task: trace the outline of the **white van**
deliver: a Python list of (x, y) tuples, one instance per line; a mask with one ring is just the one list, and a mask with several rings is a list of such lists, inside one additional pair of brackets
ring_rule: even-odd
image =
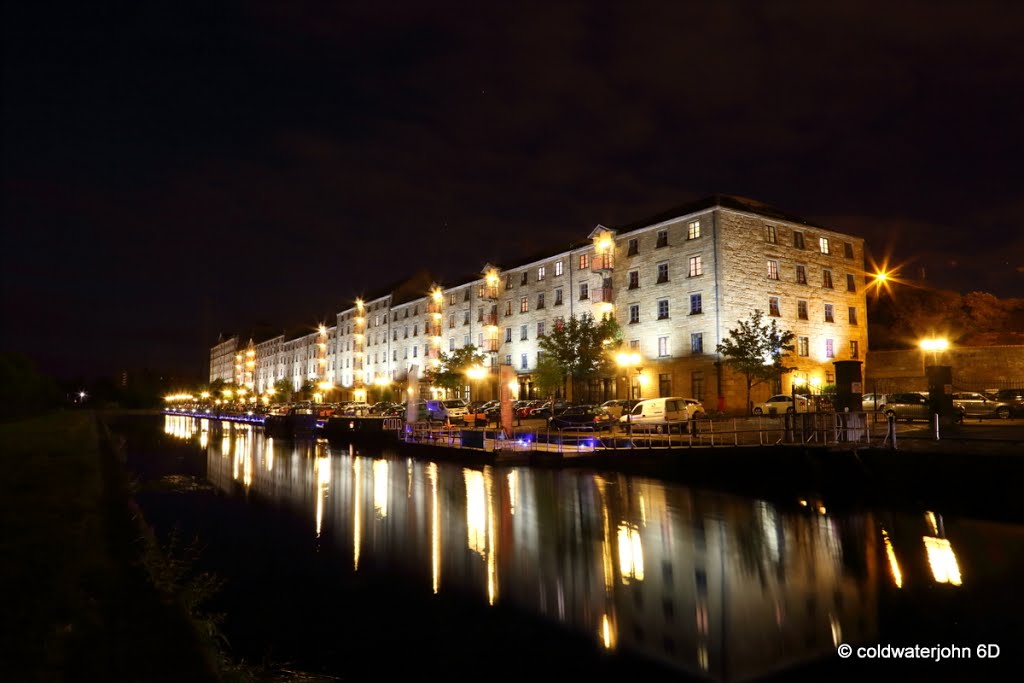
[[(634, 430), (652, 430), (660, 433), (665, 431), (670, 424), (681, 424), (693, 419), (700, 419), (704, 417), (705, 411), (701, 402), (693, 398), (673, 397), (664, 397), (660, 398), (642, 400), (636, 404), (630, 413), (622, 415), (619, 419), (621, 428), (631, 425)], [(682, 426), (680, 431), (685, 431), (686, 427)], [(675, 425), (671, 431), (676, 431)]]
[(426, 402), (428, 419), (434, 421), (464, 422), (468, 413), (467, 402), (462, 399), (450, 399), (448, 400), (429, 400)]

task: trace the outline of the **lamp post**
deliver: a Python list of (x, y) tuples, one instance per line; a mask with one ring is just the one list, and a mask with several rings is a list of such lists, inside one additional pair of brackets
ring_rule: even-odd
[(476, 381), (483, 379), (487, 376), (487, 370), (479, 365), (470, 366), (466, 371), (466, 377), (470, 380), (473, 387), (473, 395), (470, 399), (476, 399)]
[[(638, 353), (621, 353), (616, 356), (616, 363), (626, 371), (626, 379), (628, 390), (628, 398), (633, 398), (632, 384), (628, 372), (630, 368), (635, 368), (637, 375), (637, 400), (642, 396), (642, 390), (639, 379), (642, 371), (640, 364), (642, 359)], [(632, 408), (630, 407), (627, 413), (627, 432), (631, 440), (632, 435), (632, 419), (631, 421)]]

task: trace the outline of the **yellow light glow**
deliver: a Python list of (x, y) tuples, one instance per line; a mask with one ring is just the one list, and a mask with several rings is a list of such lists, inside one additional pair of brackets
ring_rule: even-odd
[(639, 384), (643, 386), (647, 386), (650, 382), (650, 376), (646, 373), (642, 373), (638, 375), (638, 380)]
[(319, 328), (319, 334), (321, 335), (325, 335), (326, 333), (326, 329), (324, 325), (320, 325)]
[(246, 352), (247, 357), (251, 358), (255, 357), (255, 350), (250, 349)]
[(895, 553), (895, 551), (887, 532), (883, 527), (882, 534), (888, 560), (894, 583), (898, 589), (902, 587), (902, 575)]
[(810, 385), (815, 388), (819, 387), (822, 383), (820, 378), (815, 376), (815, 377), (810, 378)]
[(247, 392), (248, 391), (244, 388), (239, 388), (236, 393), (240, 396), (244, 396)]
[(802, 386), (806, 384), (806, 379), (802, 377), (796, 376), (792, 380), (792, 384), (797, 387)]
[(514, 393), (518, 393), (520, 386), (517, 380), (513, 380), (508, 383), (509, 390)]
[(242, 359), (242, 355), (237, 353), (235, 357), (237, 361), (241, 361)]
[(442, 302), (443, 296), (443, 292), (439, 289), (435, 289), (431, 295), (434, 301), (438, 303)]
[(487, 372), (483, 367), (479, 366), (473, 366), (466, 370), (467, 377), (472, 380), (478, 380), (482, 379), (486, 376)]
[(373, 461), (373, 502), (374, 508), (381, 518), (387, 517), (388, 509), (388, 485), (389, 465), (387, 460), (381, 459)]
[(956, 586), (962, 585), (962, 579), (955, 554), (948, 539), (925, 536), (923, 538), (929, 564), (934, 578), (937, 583), (946, 583)]
[(492, 286), (497, 286), (499, 281), (499, 277), (497, 273), (493, 271), (489, 271), (486, 277), (486, 281), (487, 285)]
[(627, 367), (636, 366), (640, 364), (641, 358), (638, 353), (621, 353), (616, 356), (616, 361), (620, 366)]
[(638, 530), (623, 522), (618, 526), (617, 535), (621, 576), (623, 584), (628, 584), (630, 579), (643, 582), (644, 575), (643, 549)]
[(272, 395), (276, 394), (276, 389), (272, 387), (269, 387), (266, 392), (267, 394), (272, 396)]
[(613, 627), (612, 621), (608, 614), (603, 614), (601, 620), (601, 641), (604, 647), (609, 650), (613, 649), (615, 646), (615, 631)]
[(439, 592), (441, 569), (441, 523), (440, 504), (438, 486), (438, 469), (436, 464), (432, 462), (427, 465), (426, 473), (431, 486), (431, 554), (432, 588), (435, 595)]
[(466, 491), (466, 508), (467, 542), (469, 549), (479, 554), (483, 557), (486, 553), (486, 505), (484, 481), (483, 474), (479, 471), (463, 469), (464, 483)]
[(361, 547), (361, 531), (362, 485), (362, 471), (361, 458), (355, 458), (353, 461), (353, 526), (353, 560), (354, 570), (358, 571), (359, 562)]
[(605, 234), (597, 240), (595, 245), (598, 252), (603, 253), (609, 251), (611, 248), (613, 243), (611, 238)]
[(919, 346), (923, 351), (936, 352), (948, 351), (949, 345), (948, 339), (942, 338), (931, 338), (929, 339), (923, 339), (919, 341)]
[(205, 391), (200, 393), (200, 397), (204, 399), (209, 399), (210, 397), (210, 393)]
[(357, 299), (355, 303), (357, 307), (361, 309), (364, 307), (364, 303), (362, 299)]
[(330, 390), (334, 388), (332, 384), (328, 381), (322, 381), (317, 385), (320, 390), (325, 392)]

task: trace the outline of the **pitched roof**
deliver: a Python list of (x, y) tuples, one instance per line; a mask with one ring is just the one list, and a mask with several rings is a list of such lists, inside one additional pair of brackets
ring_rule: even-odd
[(806, 225), (812, 227), (827, 228), (757, 200), (736, 195), (722, 194), (715, 194), (691, 202), (674, 207), (642, 220), (625, 225), (615, 227), (619, 235), (637, 230), (682, 216), (698, 212), (718, 206), (725, 208), (752, 213), (768, 218)]

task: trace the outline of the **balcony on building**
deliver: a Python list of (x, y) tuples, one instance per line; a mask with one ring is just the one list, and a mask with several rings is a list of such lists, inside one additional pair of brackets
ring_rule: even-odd
[(613, 288), (611, 284), (606, 283), (599, 287), (595, 287), (590, 290), (591, 300), (595, 303), (614, 303), (614, 295)]
[(610, 252), (606, 253), (594, 254), (591, 260), (591, 271), (596, 273), (601, 272), (610, 271), (614, 269), (614, 254)]
[(499, 350), (502, 342), (497, 336), (485, 338), (483, 341), (483, 351), (490, 353), (497, 353)]

